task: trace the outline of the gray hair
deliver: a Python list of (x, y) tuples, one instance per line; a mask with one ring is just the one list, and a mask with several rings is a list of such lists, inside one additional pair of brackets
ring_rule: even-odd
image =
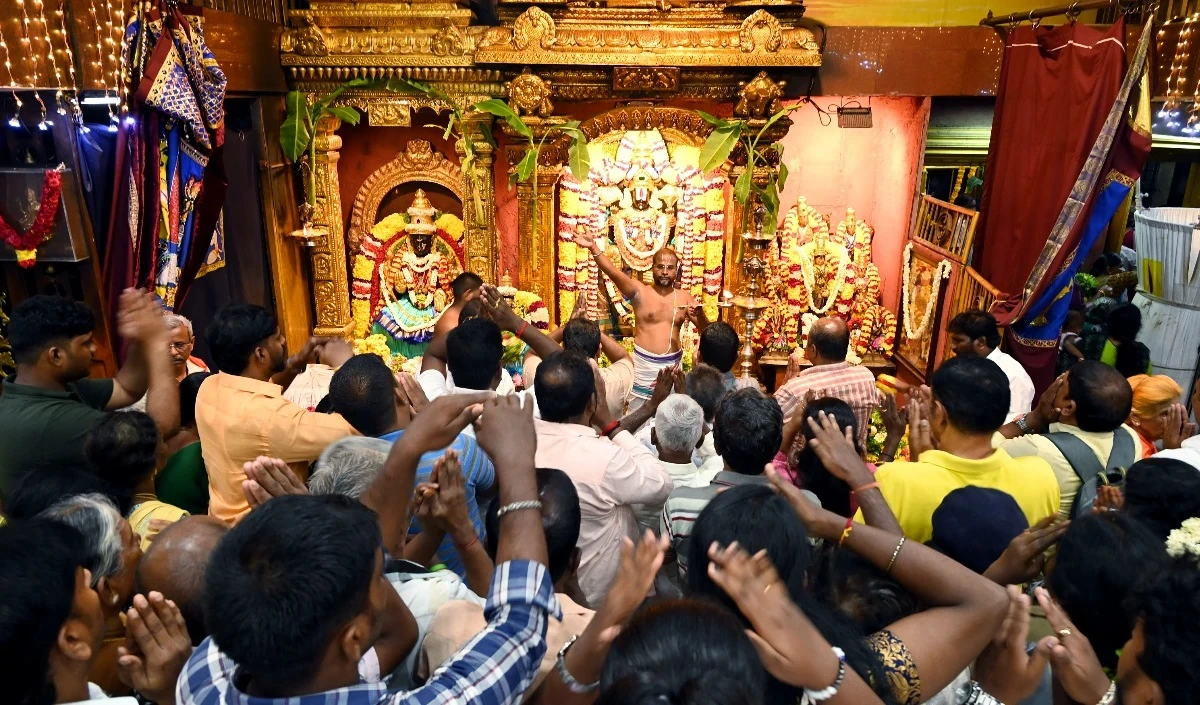
[(381, 469), (392, 447), (391, 443), (382, 439), (352, 436), (341, 439), (328, 446), (321, 454), (309, 482), (310, 493), (319, 495), (338, 494), (357, 499), (364, 494)]
[(700, 405), (688, 395), (675, 393), (667, 397), (659, 407), (655, 416), (654, 427), (659, 447), (664, 450), (680, 452), (690, 451), (695, 448), (703, 435), (704, 413)]
[(101, 578), (108, 578), (120, 573), (122, 569), (121, 559), (123, 548), (121, 533), (122, 516), (111, 500), (98, 493), (71, 496), (60, 500), (42, 512), (39, 516), (65, 524), (77, 530), (84, 539), (85, 553), (81, 564), (92, 572), (92, 587), (96, 588)]
[(186, 328), (190, 337), (194, 337), (193, 324), (188, 318), (178, 314), (168, 314), (163, 317), (168, 331), (172, 331), (182, 327)]

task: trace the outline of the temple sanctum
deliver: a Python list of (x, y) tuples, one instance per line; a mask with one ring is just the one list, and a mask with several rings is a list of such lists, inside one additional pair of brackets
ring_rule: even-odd
[[(1180, 22), (1191, 10), (1097, 2), (1037, 10), (1014, 0), (963, 3), (933, 0), (887, 5), (855, 0), (513, 0), (377, 2), (330, 0), (204, 0), (203, 4), (80, 0), (0, 0), (0, 104), (6, 137), (0, 149), (0, 314), (34, 293), (56, 293), (85, 301), (98, 313), (96, 375), (115, 373), (123, 349), (116, 333), (115, 298), (126, 287), (146, 287), (201, 329), (229, 302), (252, 302), (273, 310), (293, 348), (312, 336), (340, 336), (413, 372), (455, 298), (455, 279), (466, 272), (499, 287), (518, 315), (547, 332), (582, 314), (631, 348), (637, 323), (632, 302), (600, 267), (590, 244), (633, 280), (652, 284), (659, 253), (676, 254), (675, 287), (702, 308), (705, 320), (730, 322), (743, 342), (737, 373), (774, 389), (790, 361), (803, 366), (809, 328), (821, 317), (839, 317), (850, 327), (850, 362), (918, 384), (950, 353), (946, 324), (971, 308), (993, 311), (1012, 343), (1035, 357), (1056, 346), (1075, 275), (1104, 251), (1119, 252), (1145, 154), (1123, 167), (1121, 124), (1143, 126), (1156, 166), (1144, 206), (1200, 206), (1199, 171), (1174, 165), (1195, 145), (1196, 104), (1179, 92), (1194, 64)], [(1069, 45), (1076, 33), (1121, 47), (1120, 69), (1088, 89), (1087, 120), (1021, 111), (1055, 92), (1050, 77), (1026, 93), (1004, 73), (1018, 40)], [(1059, 160), (1065, 176), (1015, 190), (1023, 172), (1008, 157), (1023, 150)], [(690, 321), (679, 334), (689, 366), (699, 333)], [(505, 362), (517, 373), (525, 348), (509, 335)], [(1153, 29), (1158, 49), (1149, 58), (1138, 41)], [(1067, 152), (1035, 146), (1042, 132)]]

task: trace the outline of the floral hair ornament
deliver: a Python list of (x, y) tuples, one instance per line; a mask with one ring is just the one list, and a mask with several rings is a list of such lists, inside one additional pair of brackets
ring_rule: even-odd
[(1193, 561), (1200, 562), (1200, 518), (1189, 518), (1182, 523), (1181, 527), (1171, 531), (1166, 542), (1167, 554), (1173, 558), (1190, 557)]

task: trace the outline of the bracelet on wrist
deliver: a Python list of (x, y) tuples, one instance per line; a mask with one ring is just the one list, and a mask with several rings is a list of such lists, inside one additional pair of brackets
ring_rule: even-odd
[(567, 652), (577, 639), (579, 635), (572, 635), (558, 652), (556, 662), (556, 669), (561, 679), (570, 692), (581, 695), (595, 692), (599, 687), (599, 681), (585, 684), (578, 681), (569, 671), (566, 666), (565, 659)]
[(607, 424), (602, 428), (601, 435), (608, 437), (621, 427), (621, 422), (618, 420), (613, 420)]
[(1116, 682), (1110, 682), (1108, 689), (1096, 705), (1112, 705), (1116, 702), (1117, 690)]
[(461, 553), (470, 548), (479, 541), (479, 537), (477, 533), (468, 541), (463, 544), (456, 540), (454, 541), (456, 549)]
[(542, 508), (542, 503), (538, 500), (523, 500), (509, 503), (500, 507), (497, 513), (497, 520), (501, 519), (507, 514), (518, 511), (527, 510), (536, 510), (540, 512)]
[(801, 705), (809, 705), (829, 700), (836, 696), (845, 678), (845, 654), (843, 650), (835, 646), (830, 648), (838, 659), (838, 670), (833, 684), (821, 690), (813, 690), (804, 688), (801, 700)]

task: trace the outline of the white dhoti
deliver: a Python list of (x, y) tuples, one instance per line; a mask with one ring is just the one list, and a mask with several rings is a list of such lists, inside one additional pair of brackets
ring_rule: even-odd
[(683, 356), (682, 350), (660, 355), (649, 352), (635, 345), (632, 356), (634, 365), (634, 381), (629, 406), (630, 411), (637, 409), (649, 399), (652, 393), (660, 370), (680, 364)]

